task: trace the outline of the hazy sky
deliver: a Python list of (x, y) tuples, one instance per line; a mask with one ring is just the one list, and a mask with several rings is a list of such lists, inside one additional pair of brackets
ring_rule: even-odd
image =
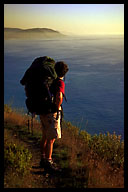
[(124, 34), (124, 4), (4, 4), (4, 27), (13, 27), (25, 29), (28, 28), (50, 28), (65, 33), (70, 33), (78, 35), (95, 34)]

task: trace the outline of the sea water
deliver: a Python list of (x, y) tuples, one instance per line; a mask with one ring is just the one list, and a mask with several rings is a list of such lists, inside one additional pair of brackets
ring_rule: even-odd
[(66, 76), (65, 83), (65, 92), (67, 99), (67, 103), (63, 100), (64, 115), (64, 119), (71, 122), (82, 130), (85, 130), (92, 135), (101, 133), (114, 132), (118, 135), (122, 135), (122, 139), (124, 136), (124, 41), (123, 36), (87, 36), (83, 37), (76, 37), (60, 39), (20, 40), (5, 40), (4, 45), (4, 104), (10, 104), (16, 108), (24, 108), (25, 113), (26, 112), (24, 87), (20, 84), (20, 80), (26, 70), (31, 64), (36, 57), (45, 56), (49, 56), (53, 58), (57, 61), (63, 60), (69, 65), (69, 71)]

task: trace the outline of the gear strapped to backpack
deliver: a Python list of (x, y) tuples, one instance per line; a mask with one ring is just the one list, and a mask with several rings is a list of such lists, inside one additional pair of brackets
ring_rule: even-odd
[(56, 112), (57, 110), (55, 105), (52, 101), (52, 96), (49, 90), (50, 87), (52, 83), (57, 77), (54, 66), (55, 66), (55, 62), (52, 58), (45, 56), (44, 57), (40, 57), (35, 59), (29, 68), (28, 68), (20, 82), (21, 84), (25, 86), (25, 90), (27, 98), (26, 101), (26, 105), (28, 109), (28, 111), (32, 113), (36, 113), (38, 115), (45, 113)]

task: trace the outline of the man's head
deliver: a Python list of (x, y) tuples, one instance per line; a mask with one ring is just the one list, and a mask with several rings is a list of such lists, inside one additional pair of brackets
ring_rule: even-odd
[(69, 69), (68, 70), (68, 65), (64, 62), (62, 61), (58, 61), (60, 62), (56, 62), (55, 67), (56, 72), (58, 77), (64, 77), (67, 72)]

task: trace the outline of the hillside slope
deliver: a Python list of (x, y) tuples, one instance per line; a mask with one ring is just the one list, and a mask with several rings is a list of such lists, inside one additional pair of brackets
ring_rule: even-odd
[(64, 35), (59, 32), (52, 29), (46, 28), (36, 28), (28, 29), (12, 28), (4, 28), (4, 38), (7, 39), (18, 39), (16, 38), (27, 39), (25, 38), (29, 39), (34, 38), (38, 39), (43, 38), (59, 38), (57, 37), (61, 38), (66, 36)]
[[(10, 165), (14, 165), (12, 159), (10, 159), (11, 164), (5, 164), (4, 180), (4, 184), (5, 188), (59, 188), (67, 187), (84, 188), (124, 188), (124, 143), (120, 141), (120, 136), (112, 135), (108, 134), (107, 136), (101, 134), (92, 136), (84, 131), (78, 131), (80, 130), (69, 122), (63, 121), (62, 135), (62, 139), (56, 140), (54, 145), (53, 156), (53, 160), (61, 167), (62, 171), (59, 175), (54, 175), (46, 173), (43, 168), (39, 168), (40, 156), (40, 141), (42, 133), (40, 123), (35, 118), (33, 124), (34, 126), (32, 131), (31, 126), (31, 117), (15, 111), (10, 108), (9, 106), (5, 105), (4, 120), (4, 147), (7, 153), (8, 151), (8, 144), (16, 145), (21, 146), (28, 150), (32, 155), (32, 159), (25, 175), (20, 174), (16, 172), (16, 169), (9, 169)], [(10, 153), (10, 158), (15, 157), (15, 151)], [(29, 130), (28, 127), (28, 119), (29, 121)]]

